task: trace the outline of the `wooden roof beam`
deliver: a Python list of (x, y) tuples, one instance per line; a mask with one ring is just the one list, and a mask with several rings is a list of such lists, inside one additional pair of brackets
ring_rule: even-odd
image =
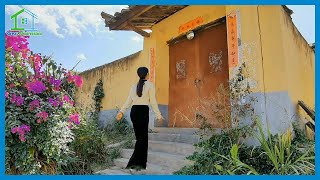
[(128, 22), (125, 23), (126, 27), (127, 27), (139, 34), (144, 37), (150, 37), (150, 33), (143, 31), (142, 29), (138, 28), (130, 23)]
[(126, 26), (126, 23), (124, 22), (127, 22), (134, 18), (139, 16), (149, 10), (154, 7), (154, 5), (151, 5), (147, 6), (135, 6), (132, 10), (125, 14), (120, 17), (122, 18), (118, 19), (115, 23), (110, 24), (110, 26), (109, 26), (111, 30), (118, 30)]

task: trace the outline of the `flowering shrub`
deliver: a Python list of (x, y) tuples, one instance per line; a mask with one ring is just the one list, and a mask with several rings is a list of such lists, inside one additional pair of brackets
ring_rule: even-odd
[(73, 153), (69, 144), (75, 139), (71, 129), (80, 124), (80, 117), (74, 106), (73, 98), (76, 88), (82, 86), (82, 81), (81, 77), (59, 66), (49, 57), (38, 54), (31, 51), (28, 46), (28, 37), (18, 36), (9, 36), (5, 35), (5, 52), (6, 68), (5, 72), (6, 76), (5, 83), (6, 88), (5, 95), (6, 101), (5, 106), (6, 112), (5, 119), (6, 127), (5, 131), (6, 145), (6, 173), (13, 174), (52, 174), (59, 173), (59, 167), (67, 162), (68, 157)]

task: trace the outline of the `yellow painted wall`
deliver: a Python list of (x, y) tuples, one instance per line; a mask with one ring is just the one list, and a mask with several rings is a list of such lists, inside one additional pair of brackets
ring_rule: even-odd
[[(91, 101), (94, 88), (99, 78), (103, 78), (106, 97), (102, 100), (103, 110), (113, 109), (123, 104), (127, 96), (130, 86), (137, 81), (136, 70), (139, 66), (145, 66), (149, 67), (149, 52), (150, 48), (155, 48), (156, 68), (155, 82), (157, 91), (157, 99), (159, 104), (167, 105), (169, 96), (169, 47), (166, 42), (171, 39), (179, 36), (178, 30), (181, 25), (200, 16), (204, 19), (204, 25), (224, 16), (234, 10), (240, 10), (241, 36), (241, 50), (240, 62), (244, 61), (249, 69), (248, 76), (252, 81), (257, 82), (253, 92), (265, 92), (288, 91), (292, 101), (303, 100), (312, 107), (314, 107), (314, 53), (309, 47), (303, 38), (298, 32), (281, 6), (189, 6), (165, 19), (153, 27), (151, 37), (144, 39), (144, 50), (135, 58), (128, 60), (121, 60), (82, 74), (84, 81), (83, 86), (77, 94), (77, 102), (88, 105)], [(232, 68), (230, 71), (230, 78), (232, 78)]]
[(295, 103), (299, 100), (302, 100), (308, 105), (312, 108), (315, 108), (315, 52), (311, 49), (309, 45), (295, 27), (289, 17), (284, 14), (282, 9), (281, 27), (282, 31), (283, 43), (283, 51), (285, 55), (285, 59), (286, 65), (289, 70), (287, 74), (288, 84), (288, 88), (290, 96)]
[(93, 102), (92, 97), (94, 89), (96, 85), (100, 78), (101, 78), (104, 84), (103, 89), (104, 87), (105, 96), (102, 101), (103, 108), (100, 110), (107, 110), (120, 108), (123, 104), (128, 96), (129, 90), (134, 83), (138, 81), (138, 76), (136, 75), (136, 71), (138, 67), (146, 65), (147, 53), (139, 52), (136, 56), (132, 57), (124, 58), (118, 61), (113, 62), (109, 64), (87, 71), (81, 74), (83, 81), (83, 86), (76, 94), (78, 103), (84, 106), (90, 106)]
[[(303, 100), (312, 107), (314, 107), (315, 99), (315, 67), (314, 65), (315, 55), (313, 51), (294, 25), (291, 19), (281, 6), (227, 6), (226, 9), (227, 14), (232, 11), (240, 9), (241, 33), (242, 50), (245, 54), (239, 59), (249, 63), (249, 69), (254, 69), (254, 72), (249, 75), (258, 82), (258, 86), (254, 92), (264, 92), (264, 85), (266, 93), (282, 91), (288, 91), (292, 101), (296, 102), (299, 100)], [(251, 48), (245, 48), (247, 44), (251, 44)], [(245, 52), (250, 49), (251, 53)]]
[(294, 25), (290, 17), (289, 17), (281, 6), (260, 6), (259, 11), (261, 25), (263, 52), (263, 59), (265, 78), (266, 92), (288, 91), (292, 102), (296, 107), (298, 100), (302, 100), (313, 109), (315, 106), (315, 53), (309, 46), (309, 45)]
[[(240, 26), (241, 34), (240, 32), (241, 45), (239, 49), (240, 54), (239, 57), (239, 62), (238, 67), (243, 61), (246, 65), (246, 70), (245, 75), (250, 81), (254, 82), (255, 85), (252, 86), (252, 92), (264, 92), (263, 81), (263, 72), (261, 52), (261, 46), (259, 24), (259, 20), (257, 14), (257, 6), (226, 6), (226, 15), (233, 11), (238, 10), (240, 11)], [(229, 70), (229, 79), (233, 78), (236, 68), (234, 68)]]

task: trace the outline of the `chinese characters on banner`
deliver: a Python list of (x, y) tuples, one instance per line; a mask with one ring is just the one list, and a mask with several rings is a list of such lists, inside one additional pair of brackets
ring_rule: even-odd
[(236, 11), (232, 11), (227, 17), (227, 27), (228, 49), (229, 67), (230, 68), (236, 67), (238, 64), (238, 28), (237, 30), (238, 24), (237, 19), (237, 15)]
[(186, 23), (180, 26), (179, 27), (179, 33), (187, 32), (188, 30), (195, 29), (193, 28), (200, 26), (203, 22), (203, 18), (201, 17), (199, 17)]
[(154, 84), (155, 82), (155, 48), (150, 48), (150, 53), (149, 51), (150, 55), (150, 63), (149, 72), (150, 70), (149, 75), (149, 81), (153, 82)]

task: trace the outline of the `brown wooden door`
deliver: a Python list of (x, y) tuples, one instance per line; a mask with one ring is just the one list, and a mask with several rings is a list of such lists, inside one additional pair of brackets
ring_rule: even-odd
[[(228, 73), (227, 37), (226, 24), (224, 23), (217, 26), (195, 33), (194, 39), (190, 40), (185, 39), (169, 46), (169, 52), (170, 57), (169, 72), (170, 81), (169, 88), (169, 127), (199, 127), (201, 118), (205, 118), (215, 127), (222, 127), (220, 122), (212, 115), (214, 109), (212, 101), (215, 101), (217, 89), (222, 83), (226, 87), (228, 87)], [(223, 101), (228, 101), (228, 98), (224, 97)]]
[[(169, 88), (169, 120), (168, 127), (191, 127), (193, 123), (194, 118), (191, 110), (193, 105), (196, 101), (198, 96), (196, 89), (194, 87), (194, 79), (196, 78), (198, 62), (196, 58), (195, 50), (194, 45), (194, 41), (190, 40), (185, 39), (177, 43), (170, 46), (170, 52), (169, 75), (170, 79)], [(198, 104), (195, 105), (198, 106)]]
[(227, 33), (226, 24), (224, 23), (209, 29), (203, 31), (198, 34), (199, 45), (199, 69), (201, 73), (201, 84), (199, 97), (200, 99), (200, 104), (199, 113), (203, 115), (213, 126), (219, 128), (226, 127), (230, 127), (230, 111), (229, 86), (229, 75), (228, 58), (227, 37)]

